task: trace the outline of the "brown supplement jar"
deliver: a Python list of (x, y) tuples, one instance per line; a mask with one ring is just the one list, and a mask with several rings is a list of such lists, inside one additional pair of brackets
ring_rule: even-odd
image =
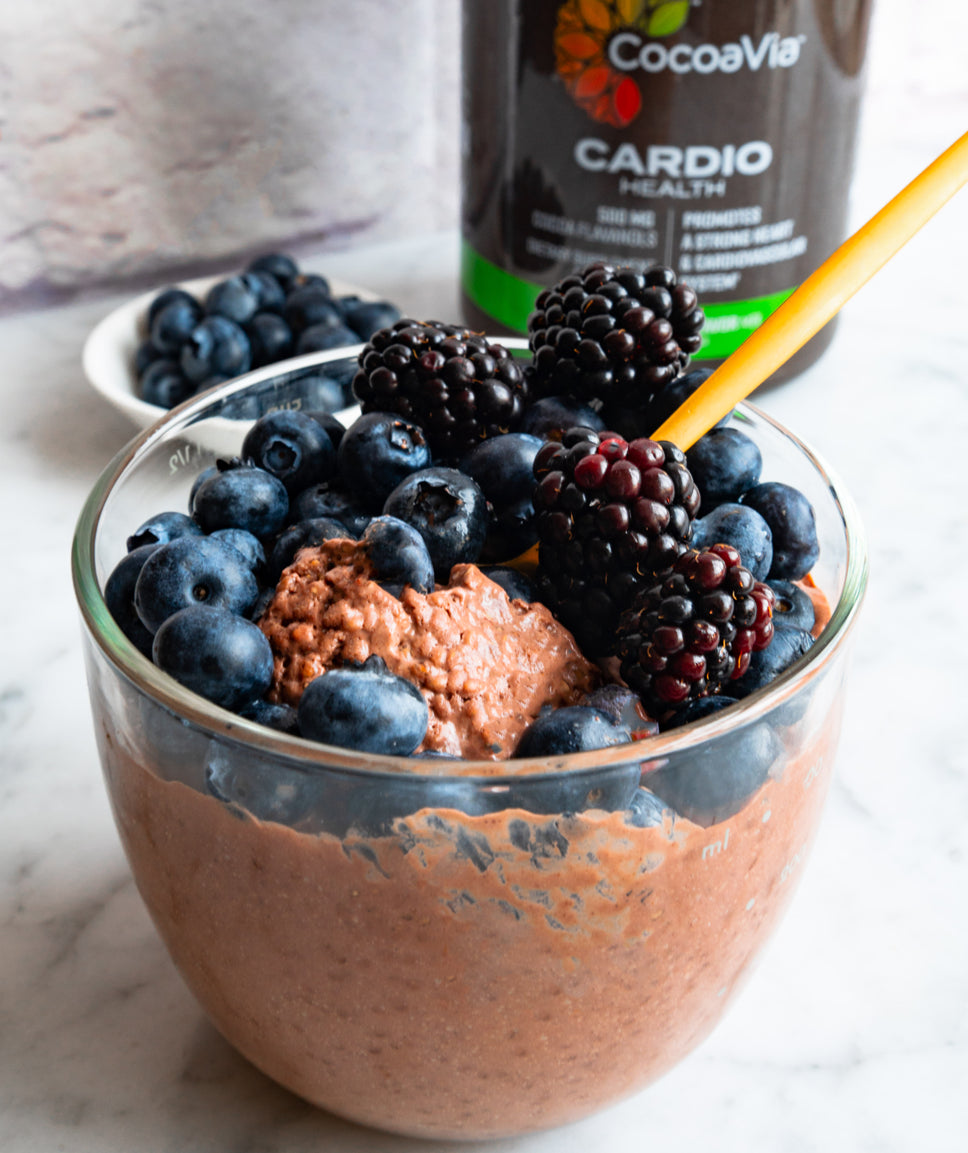
[[(707, 318), (695, 364), (715, 365), (731, 353), (843, 241), (872, 0), (504, 0), (464, 0), (463, 49), (462, 293), (467, 322), (490, 331), (523, 332), (539, 291), (595, 259), (638, 268), (668, 264), (697, 291)], [(818, 358), (833, 334), (828, 324), (781, 373), (791, 376)]]

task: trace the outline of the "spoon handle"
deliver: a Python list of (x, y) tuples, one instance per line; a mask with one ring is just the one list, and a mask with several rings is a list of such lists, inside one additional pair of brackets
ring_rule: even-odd
[(968, 132), (947, 149), (817, 268), (757, 330), (652, 434), (654, 439), (672, 441), (684, 450), (689, 447), (793, 355), (811, 337), (840, 310), (845, 303), (968, 181)]

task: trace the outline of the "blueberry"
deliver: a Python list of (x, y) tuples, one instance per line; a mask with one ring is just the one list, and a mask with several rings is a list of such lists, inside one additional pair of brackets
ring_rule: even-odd
[(776, 598), (773, 611), (773, 619), (775, 628), (794, 628), (810, 632), (815, 625), (816, 615), (812, 600), (804, 590), (791, 582), (783, 580), (769, 580), (768, 583), (775, 593)]
[(241, 452), (242, 458), (265, 470), (282, 481), (290, 495), (306, 487), (328, 480), (336, 470), (336, 452), (326, 431), (316, 420), (300, 411), (281, 409), (267, 414), (256, 421), (244, 438)]
[(149, 332), (158, 313), (166, 307), (173, 303), (182, 303), (189, 306), (193, 306), (201, 312), (201, 307), (196, 298), (186, 290), (175, 287), (170, 287), (163, 290), (153, 298), (148, 307), (146, 317), (146, 327)]
[(501, 587), (511, 600), (520, 600), (526, 603), (532, 603), (536, 598), (536, 592), (532, 580), (524, 573), (519, 570), (509, 566), (497, 565), (481, 565), (482, 573)]
[(253, 605), (247, 615), (250, 620), (259, 621), (266, 611), (273, 600), (275, 596), (276, 589), (274, 585), (267, 585), (261, 588)]
[(358, 294), (349, 293), (337, 296), (333, 296), (333, 302), (339, 312), (341, 321), (345, 324), (347, 312), (357, 305), (363, 303)]
[(251, 270), (244, 273), (241, 278), (243, 282), (257, 300), (257, 312), (281, 313), (285, 300), (285, 292), (279, 280), (268, 272), (257, 270)]
[(740, 810), (767, 779), (771, 768), (783, 754), (782, 746), (767, 722), (752, 724), (678, 754), (659, 768), (645, 772), (643, 784), (677, 813), (704, 827), (723, 821)]
[[(330, 410), (320, 410), (308, 407), (303, 410), (322, 426), (329, 436), (334, 448), (338, 450), (342, 438), (346, 431), (346, 427)], [(326, 378), (326, 384), (338, 383)]]
[(251, 364), (251, 349), (245, 332), (237, 323), (222, 315), (211, 315), (204, 318), (195, 328), (180, 351), (180, 367), (188, 379), (198, 384), (217, 374), (232, 377), (247, 371)]
[(491, 507), (489, 511), (486, 538), (480, 554), (481, 560), (491, 563), (499, 563), (519, 557), (538, 542), (534, 508), (531, 498), (527, 497), (514, 504), (498, 509)]
[(361, 538), (375, 571), (376, 579), (380, 582), (398, 583), (411, 586), (416, 592), (425, 594), (434, 591), (434, 568), (424, 540), (416, 528), (392, 516), (379, 516), (370, 521)]
[(553, 396), (537, 400), (526, 408), (520, 427), (521, 432), (533, 435), (543, 439), (559, 439), (563, 430), (575, 427), (586, 427), (600, 432), (605, 429), (605, 421), (594, 409), (572, 398)]
[(164, 511), (144, 522), (132, 535), (127, 538), (126, 546), (129, 552), (148, 544), (160, 544), (184, 535), (201, 535), (201, 529), (187, 514), (171, 511)]
[(243, 528), (261, 539), (277, 534), (286, 522), (289, 506), (288, 494), (281, 480), (264, 470), (256, 467), (240, 467), (221, 470), (201, 484), (195, 494), (193, 505), (193, 516), (205, 532), (210, 533), (221, 528)]
[(162, 358), (162, 355), (149, 339), (140, 342), (136, 349), (133, 363), (135, 375), (139, 381), (151, 363)]
[(212, 464), (199, 472), (193, 481), (189, 495), (188, 503), (189, 513), (193, 512), (195, 499), (198, 491), (202, 484), (211, 477), (217, 475), (220, 470), (216, 464)]
[(678, 709), (668, 718), (663, 720), (662, 727), (663, 731), (674, 729), (715, 714), (737, 703), (739, 698), (722, 694), (718, 694), (692, 699)]
[(342, 324), (317, 323), (306, 328), (299, 334), (296, 343), (296, 353), (304, 354), (360, 344), (360, 338), (354, 331)]
[(175, 299), (158, 311), (151, 324), (150, 337), (152, 344), (160, 353), (175, 358), (182, 347), (202, 317), (202, 308), (192, 297)]
[(773, 540), (773, 561), (769, 574), (770, 579), (797, 580), (807, 575), (816, 563), (820, 551), (813, 508), (806, 496), (796, 488), (781, 482), (768, 482), (757, 486), (744, 493), (740, 499), (741, 503), (758, 511), (770, 527)]
[(697, 549), (704, 549), (718, 543), (731, 545), (739, 551), (744, 565), (757, 580), (765, 580), (771, 568), (773, 557), (772, 533), (769, 526), (760, 514), (750, 507), (736, 503), (726, 503), (720, 505), (707, 515), (696, 520), (693, 525), (692, 546)]
[(255, 258), (246, 266), (246, 272), (267, 273), (276, 279), (285, 292), (299, 273), (298, 265), (291, 256), (281, 253), (268, 253)]
[(629, 731), (631, 739), (638, 740), (659, 733), (659, 725), (645, 712), (638, 694), (619, 684), (609, 683), (584, 695), (580, 702), (581, 705), (597, 710), (616, 725), (621, 725)]
[(173, 408), (194, 394), (195, 386), (183, 373), (178, 363), (168, 358), (159, 358), (150, 364), (140, 378), (139, 385), (141, 397), (145, 402), (166, 409)]
[[(488, 806), (477, 785), (467, 780), (445, 776), (432, 778), (399, 775), (391, 778), (351, 779), (347, 778), (340, 782), (341, 787), (331, 791), (328, 801), (327, 825), (338, 822), (338, 827), (326, 829), (341, 836), (351, 829), (356, 833), (368, 836), (384, 836), (392, 833), (394, 823), (425, 809), (454, 809), (469, 815), (478, 815), (488, 811)], [(416, 757), (441, 758), (433, 753), (421, 752)]]
[(298, 712), (293, 706), (282, 703), (273, 703), (263, 698), (259, 698), (237, 710), (241, 716), (277, 731), (294, 735), (298, 735)]
[(105, 585), (104, 598), (111, 615), (129, 641), (145, 655), (150, 658), (153, 635), (146, 627), (138, 615), (134, 603), (134, 592), (137, 580), (146, 561), (159, 545), (155, 544), (145, 544), (128, 552), (112, 571)]
[(537, 437), (523, 433), (505, 433), (481, 441), (460, 461), (460, 470), (476, 481), (491, 506), (488, 534), (488, 552), (494, 554), (493, 559), (505, 559), (524, 552), (538, 538), (533, 526), (532, 496), (535, 485), (533, 470), (534, 459), (543, 442)]
[(424, 538), (438, 579), (442, 583), (447, 583), (452, 566), (459, 563), (474, 563), (479, 557), (486, 537), (488, 520), (487, 502), (479, 487), (471, 478), (456, 470), (438, 466), (433, 466), (411, 474), (399, 483), (386, 499), (383, 510), (385, 514), (397, 517), (416, 528)]
[(631, 741), (631, 734), (626, 726), (617, 724), (601, 711), (587, 706), (576, 705), (550, 709), (541, 713), (522, 734), (514, 754), (515, 757), (555, 756), (618, 745)]
[(210, 315), (217, 315), (225, 317), (241, 326), (247, 324), (259, 309), (260, 302), (251, 284), (242, 276), (233, 276), (218, 282), (209, 290), (204, 302), (206, 312)]
[(537, 814), (571, 814), (593, 809), (608, 811), (621, 811), (628, 808), (640, 783), (640, 765), (636, 762), (607, 768), (560, 773), (553, 776), (527, 775), (507, 785), (489, 789), (486, 798), (490, 812), (516, 808)]
[(733, 683), (733, 691), (740, 697), (745, 697), (770, 683), (810, 649), (814, 642), (812, 635), (807, 630), (794, 627), (781, 627), (775, 629), (771, 643), (764, 649), (752, 652), (747, 671)]
[[(675, 378), (657, 393), (650, 401), (644, 415), (644, 422), (649, 431), (644, 435), (650, 435), (660, 427), (712, 374), (712, 368), (698, 368)], [(719, 421), (717, 427), (725, 425), (731, 417), (729, 413)]]
[(417, 686), (389, 672), (382, 658), (371, 655), (362, 665), (348, 664), (318, 676), (306, 686), (298, 706), (300, 732), (306, 738), (335, 745), (380, 754), (410, 755), (425, 737), (429, 716), (427, 703)]
[(138, 615), (149, 631), (156, 632), (165, 619), (186, 606), (217, 607), (238, 614), (249, 612), (258, 594), (258, 582), (238, 552), (228, 544), (209, 537), (183, 536), (158, 546), (142, 567), (134, 591), (134, 602)]
[[(358, 356), (348, 352), (341, 358), (328, 361), (325, 366), (325, 375), (336, 382), (340, 387), (345, 398), (344, 408), (357, 404), (356, 398), (352, 388), (353, 380), (358, 370)], [(308, 403), (305, 407), (312, 407)]]
[(286, 289), (287, 297), (302, 289), (317, 289), (324, 295), (332, 299), (332, 292), (330, 283), (325, 277), (317, 273), (298, 273), (291, 280)]
[(730, 427), (715, 427), (698, 439), (687, 453), (687, 466), (701, 494), (703, 511), (709, 511), (726, 501), (735, 501), (741, 494), (759, 483), (763, 463), (760, 449), (752, 439), (737, 429)]
[(405, 477), (428, 466), (432, 457), (422, 428), (392, 414), (373, 412), (361, 416), (346, 430), (338, 450), (338, 467), (345, 487), (357, 496), (366, 507), (381, 511), (388, 496)]
[[(210, 754), (205, 773), (205, 785), (213, 796), (233, 809), (265, 821), (271, 821), (310, 833), (337, 831), (324, 826), (321, 814), (327, 813), (329, 807), (330, 775), (304, 772), (275, 763), (270, 772), (265, 763), (238, 746), (228, 751), (216, 745)], [(246, 716), (247, 707), (241, 711)]]
[(328, 290), (317, 285), (295, 288), (288, 294), (282, 311), (282, 315), (294, 333), (300, 333), (306, 329), (323, 324), (336, 325), (341, 324), (341, 315)]
[(673, 816), (669, 806), (648, 789), (639, 787), (634, 793), (625, 817), (626, 824), (639, 828), (661, 827), (666, 819)]
[(351, 536), (344, 524), (332, 518), (322, 517), (302, 521), (288, 527), (276, 538), (269, 555), (267, 569), (267, 576), (272, 585), (276, 584), (283, 571), (293, 562), (298, 552), (304, 548), (317, 546), (330, 539), (344, 539)]
[(167, 619), (156, 632), (153, 645), (153, 657), (158, 666), (186, 687), (222, 707), (235, 711), (262, 697), (270, 686), (273, 673), (273, 655), (268, 640), (256, 625), (226, 609), (195, 604), (179, 610)]
[(402, 317), (398, 308), (388, 301), (360, 301), (351, 303), (344, 300), (342, 306), (344, 323), (355, 332), (358, 340), (367, 341), (373, 334), (381, 329), (391, 327), (394, 322)]
[(291, 355), (293, 346), (292, 332), (284, 319), (275, 313), (266, 311), (256, 313), (246, 325), (245, 330), (251, 349), (251, 367), (255, 368), (274, 363)]
[(227, 544), (238, 552), (243, 558), (246, 564), (256, 575), (266, 567), (266, 555), (262, 542), (249, 531), (237, 528), (225, 528), (216, 530), (210, 534), (211, 539), (215, 539)]
[[(352, 398), (347, 399), (346, 390), (340, 381), (328, 373), (314, 372), (300, 377), (291, 393), (298, 401), (301, 410), (319, 420), (323, 414), (329, 415), (355, 403)], [(341, 425), (341, 432), (346, 430)], [(335, 440), (334, 447), (339, 443)]]
[(358, 537), (364, 532), (372, 517), (353, 496), (338, 488), (333, 486), (332, 482), (325, 481), (302, 490), (296, 497), (293, 506), (293, 514), (297, 521), (309, 520), (323, 517), (334, 519), (343, 523), (352, 537)]

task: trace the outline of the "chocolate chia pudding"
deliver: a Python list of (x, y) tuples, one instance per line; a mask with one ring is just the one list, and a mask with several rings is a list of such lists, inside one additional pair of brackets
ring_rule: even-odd
[(571, 636), (544, 605), (510, 600), (504, 590), (473, 565), (455, 565), (449, 583), (424, 596), (408, 586), (397, 596), (375, 581), (366, 549), (352, 540), (336, 540), (302, 552), (279, 580), (276, 594), (260, 623), (273, 648), (275, 666), (272, 698), (295, 706), (307, 684), (317, 676), (348, 661), (362, 662), (375, 653), (384, 659), (390, 671), (416, 685), (426, 696), (430, 711), (429, 731), (419, 750), (443, 752), (469, 759), (508, 758), (522, 733), (543, 707), (575, 704), (601, 680), (597, 668), (583, 657)]
[[(192, 480), (171, 470), (209, 415), (225, 416), (216, 396), (189, 404), (101, 480), (83, 512), (73, 555), (95, 729), (114, 817), (140, 893), (171, 957), (214, 1026), (256, 1067), (308, 1101), (354, 1121), (403, 1134), (449, 1140), (493, 1139), (575, 1121), (648, 1085), (692, 1050), (715, 1026), (792, 895), (819, 822), (840, 725), (847, 665), (845, 641), (864, 590), (866, 564), (841, 492), (803, 446), (751, 409), (743, 417), (778, 473), (805, 490), (815, 508), (823, 549), (803, 583), (817, 607), (813, 647), (746, 698), (633, 740), (623, 718), (619, 743), (552, 746), (525, 757), (518, 738), (594, 694), (590, 713), (606, 712), (628, 689), (606, 683), (618, 653), (580, 647), (544, 604), (512, 599), (473, 564), (454, 565), (447, 584), (400, 580), (378, 548), (340, 538), (300, 552), (274, 589), (263, 587), (236, 614), (193, 603), (164, 616), (151, 647), (179, 620), (191, 626), (178, 655), (204, 681), (216, 631), (251, 640), (259, 662), (259, 704), (280, 714), (307, 713), (319, 684), (351, 681), (356, 713), (379, 713), (356, 679), (383, 665), (429, 713), (429, 724), (401, 755), (261, 722), (148, 659), (121, 625), (127, 592), (111, 610), (105, 594), (142, 505), (163, 490), (183, 509)], [(155, 573), (155, 598), (219, 590), (211, 574), (156, 565), (139, 557), (138, 604)], [(251, 473), (223, 462), (241, 506)], [(177, 539), (152, 551), (150, 557), (182, 556)], [(272, 385), (272, 404), (286, 400), (287, 373)], [(248, 563), (238, 548), (214, 576)], [(721, 575), (709, 568), (706, 590), (719, 597)]]
[(359, 1122), (410, 1134), (447, 1138), (488, 1138), (572, 1121), (649, 1083), (683, 1057), (711, 1030), (790, 897), (819, 818), (839, 723), (839, 693), (824, 718), (811, 710), (798, 722), (773, 776), (741, 812), (707, 829), (668, 814), (660, 827), (635, 828), (622, 813), (595, 811), (539, 817), (518, 808), (472, 817), (452, 809), (427, 809), (399, 821), (387, 836), (308, 834), (245, 816), (179, 782), (162, 780), (105, 738), (102, 748), (123, 843), (154, 922), (189, 986), (227, 1039), (264, 1072), (310, 1101)]

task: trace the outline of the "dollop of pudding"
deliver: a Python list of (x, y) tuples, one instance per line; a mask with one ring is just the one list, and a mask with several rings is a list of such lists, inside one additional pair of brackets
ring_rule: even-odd
[(334, 540), (301, 552), (279, 580), (274, 597), (259, 622), (272, 647), (274, 658), (273, 700), (296, 705), (309, 682), (329, 669), (375, 655), (382, 657), (390, 671), (416, 684), (426, 697), (431, 715), (426, 737), (418, 752), (437, 751), (469, 759), (503, 759), (511, 756), (523, 731), (544, 707), (575, 704), (601, 681), (598, 669), (582, 655), (571, 635), (542, 604), (513, 600), (474, 565), (454, 565), (449, 583), (424, 596), (406, 585), (398, 595), (377, 583), (366, 549), (353, 540)]

